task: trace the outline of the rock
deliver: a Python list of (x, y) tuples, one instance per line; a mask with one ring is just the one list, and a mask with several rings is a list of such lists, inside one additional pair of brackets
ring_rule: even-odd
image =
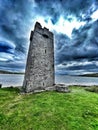
[(56, 91), (59, 92), (66, 92), (66, 93), (71, 91), (67, 88), (69, 87), (64, 84), (56, 84), (55, 87)]
[(45, 90), (48, 91), (55, 91), (55, 89), (56, 91), (55, 86), (51, 86), (53, 87), (46, 87)]
[(38, 93), (46, 91), (42, 89), (43, 90), (34, 90), (33, 93)]

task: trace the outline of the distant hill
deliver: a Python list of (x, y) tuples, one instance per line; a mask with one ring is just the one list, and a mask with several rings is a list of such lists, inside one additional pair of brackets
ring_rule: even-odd
[(24, 72), (14, 72), (2, 70), (0, 70), (0, 74), (24, 74)]
[(92, 74), (86, 74), (80, 76), (91, 77), (98, 77), (98, 73), (94, 73)]

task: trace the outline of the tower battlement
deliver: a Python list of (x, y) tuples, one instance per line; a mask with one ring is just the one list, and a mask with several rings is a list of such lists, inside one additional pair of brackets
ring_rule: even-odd
[(47, 38), (49, 38), (53, 39), (53, 33), (48, 30), (50, 29), (45, 28), (47, 27), (42, 28), (41, 24), (37, 22), (36, 22), (34, 31), (35, 30), (36, 31)]

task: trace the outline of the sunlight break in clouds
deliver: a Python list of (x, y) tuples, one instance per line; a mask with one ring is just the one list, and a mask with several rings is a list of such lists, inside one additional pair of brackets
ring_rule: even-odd
[[(60, 16), (59, 20), (58, 21), (55, 25), (51, 22), (51, 17), (46, 18), (46, 16), (43, 20), (43, 17), (39, 17), (34, 21), (36, 21), (40, 22), (43, 27), (44, 27), (44, 26), (48, 28), (52, 31), (56, 31), (58, 33), (66, 34), (67, 36), (71, 38), (72, 31), (74, 28), (78, 29), (82, 26), (84, 26), (86, 22), (82, 22), (76, 21), (78, 20), (74, 17), (72, 17), (73, 20), (71, 22), (67, 20), (65, 20), (63, 16)], [(45, 19), (47, 19), (47, 23), (46, 24)]]
[(96, 21), (98, 18), (98, 10), (96, 10), (91, 16), (91, 18), (94, 20), (92, 21)]

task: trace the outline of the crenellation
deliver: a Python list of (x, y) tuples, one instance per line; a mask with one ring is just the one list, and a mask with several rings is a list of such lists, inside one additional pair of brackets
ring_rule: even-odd
[(33, 36), (34, 32), (32, 30), (30, 36), (30, 41), (32, 41)]
[(35, 23), (35, 31), (36, 29), (36, 28), (40, 28), (41, 30), (42, 27), (40, 23), (38, 22)]

